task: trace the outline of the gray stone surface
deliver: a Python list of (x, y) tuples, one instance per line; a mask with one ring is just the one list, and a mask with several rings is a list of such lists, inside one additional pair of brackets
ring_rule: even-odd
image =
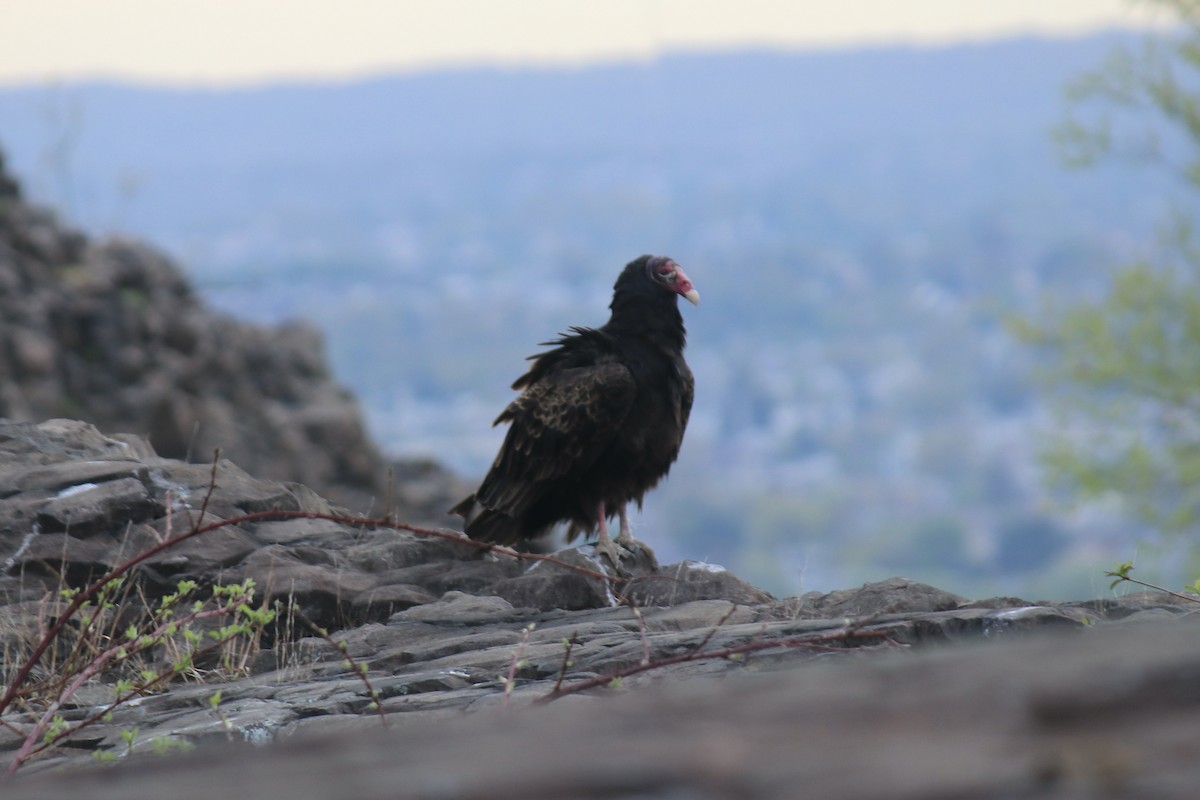
[[(341, 712), (301, 717), (304, 701), (243, 700), (229, 711), (238, 724), (231, 744), (217, 721), (200, 710), (181, 720), (190, 736), (207, 743), (192, 753), (164, 758), (134, 755), (115, 767), (31, 775), (5, 787), (5, 800), (58, 800), (64, 797), (119, 800), (136, 797), (210, 798), (214, 796), (313, 798), (449, 798), (495, 800), (535, 798), (811, 798), (842, 799), (1017, 798), (1056, 800), (1104, 798), (1171, 800), (1195, 797), (1200, 771), (1191, 742), (1199, 725), (1200, 627), (1194, 621), (1132, 628), (1094, 628), (1076, 637), (1041, 636), (846, 660), (843, 656), (797, 669), (759, 668), (754, 659), (725, 674), (604, 693), (607, 699), (579, 698), (538, 708), (527, 705), (531, 693), (517, 692), (506, 709), (495, 702), (467, 716), (438, 702), (461, 708), (497, 695), (493, 689), (465, 687), (457, 677), (426, 673), (386, 682), (388, 719), (348, 714), (362, 704), (352, 683), (330, 685), (324, 699)], [(263, 749), (246, 746), (261, 735), (281, 742)]]
[[(370, 528), (328, 519), (247, 519), (191, 539), (146, 559), (138, 568), (151, 601), (185, 578), (207, 584), (254, 579), (262, 598), (294, 603), (319, 626), (334, 628), (388, 619), (393, 613), (434, 601), (451, 591), (500, 598), (515, 606), (549, 610), (606, 607), (617, 603), (624, 590), (637, 605), (670, 605), (717, 596), (752, 603), (771, 598), (719, 568), (678, 565), (660, 569), (647, 550), (623, 562), (621, 572), (639, 580), (626, 586), (600, 577), (606, 568), (585, 546), (558, 554), (561, 562), (600, 574), (590, 577), (544, 561), (521, 561), (500, 553), (484, 552), (447, 530), (442, 538), (401, 530)], [(157, 457), (146, 442), (135, 437), (107, 438), (90, 426), (55, 420), (38, 425), (0, 420), (0, 445), (7, 460), (0, 476), (0, 601), (32, 601), (56, 589), (64, 573), (77, 585), (88, 582), (145, 547), (187, 530), (194, 521), (214, 522), (273, 512), (332, 515), (337, 509), (302, 485), (256, 479), (226, 459), (213, 468)]]
[[(972, 601), (899, 577), (843, 591), (776, 600), (718, 566), (689, 562), (659, 567), (645, 550), (608, 569), (585, 546), (554, 555), (559, 563), (479, 550), (447, 531), (370, 528), (353, 519), (277, 518), (276, 513), (331, 515), (332, 505), (301, 485), (261, 480), (223, 460), (210, 487), (211, 468), (160, 457), (139, 437), (105, 435), (86, 424), (57, 420), (41, 424), (0, 422), (0, 631), (7, 643), (30, 642), (45, 621), (44, 600), (67, 582), (75, 587), (199, 520), (233, 522), (156, 554), (137, 569), (139, 590), (117, 610), (130, 619), (185, 577), (205, 585), (253, 578), (263, 596), (287, 602), (332, 632), (332, 644), (297, 623), (276, 627), (246, 659), (251, 673), (235, 680), (178, 684), (120, 707), (52, 752), (23, 766), (14, 797), (68, 797), (86, 780), (90, 796), (164, 796), (168, 775), (207, 775), (176, 781), (173, 796), (228, 785), (253, 796), (456, 797), (1085, 797), (1089, 787), (1135, 792), (1111, 796), (1169, 797), (1193, 767), (1140, 743), (1094, 736), (1113, 718), (1125, 725), (1200, 723), (1189, 681), (1199, 673), (1195, 603), (1157, 593), (1070, 603), (1038, 603), (1012, 598)], [(62, 710), (69, 721), (102, 712), (112, 687), (102, 681), (86, 685)], [(10, 761), (32, 719), (14, 707), (0, 725), (0, 764)], [(91, 764), (97, 751), (129, 763), (81, 778), (48, 774)], [(160, 763), (150, 752), (166, 743), (198, 745), (200, 753)], [(590, 687), (545, 706), (535, 704), (559, 687)], [(272, 778), (245, 777), (259, 763)], [(20, 647), (4, 650), (8, 670)], [(1167, 622), (1171, 636), (1146, 629)], [(247, 743), (273, 745), (246, 755)]]

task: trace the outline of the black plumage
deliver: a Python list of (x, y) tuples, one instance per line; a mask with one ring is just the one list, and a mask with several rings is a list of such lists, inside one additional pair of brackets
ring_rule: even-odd
[(605, 520), (617, 514), (621, 520), (620, 544), (632, 542), (625, 507), (631, 501), (637, 502), (665, 476), (678, 454), (693, 401), (694, 378), (684, 359), (685, 330), (677, 301), (681, 295), (697, 305), (699, 296), (682, 269), (670, 258), (646, 255), (627, 264), (615, 283), (609, 321), (600, 328), (575, 327), (556, 341), (543, 343), (553, 348), (531, 357), (532, 367), (512, 385), (523, 392), (497, 418), (494, 424), (506, 423), (510, 426), (498, 455), (478, 490), (449, 512), (465, 517), (465, 531), (471, 538), (510, 546), (541, 536), (558, 522), (570, 522), (566, 540), (598, 530), (600, 547), (615, 556)]

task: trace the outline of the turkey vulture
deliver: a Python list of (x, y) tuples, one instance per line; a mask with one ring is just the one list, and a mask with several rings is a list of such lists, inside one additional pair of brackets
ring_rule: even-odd
[(625, 504), (637, 502), (667, 474), (679, 451), (693, 400), (694, 378), (683, 357), (685, 330), (676, 299), (681, 296), (698, 306), (700, 295), (679, 265), (668, 257), (644, 255), (627, 264), (615, 283), (609, 321), (600, 328), (573, 327), (558, 340), (542, 343), (553, 348), (531, 357), (532, 365), (511, 387), (522, 392), (494, 421), (510, 425), (499, 452), (478, 490), (448, 512), (463, 516), (468, 537), (509, 546), (540, 537), (558, 522), (569, 522), (567, 542), (598, 529), (597, 552), (606, 553), (615, 566), (619, 563), (619, 551), (608, 534), (606, 520), (616, 514), (621, 519), (617, 544), (628, 546), (633, 542)]

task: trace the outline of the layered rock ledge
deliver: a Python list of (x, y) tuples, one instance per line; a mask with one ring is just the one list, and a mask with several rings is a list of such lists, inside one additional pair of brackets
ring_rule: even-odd
[[(776, 797), (1085, 796), (1089, 785), (1142, 791), (1113, 796), (1175, 797), (1176, 786), (1194, 787), (1197, 767), (1169, 745), (1183, 725), (1200, 722), (1193, 684), (1200, 667), (1192, 602), (1155, 593), (1073, 603), (1040, 603), (1008, 598), (974, 601), (898, 577), (846, 591), (776, 599), (716, 566), (689, 562), (660, 566), (645, 552), (606, 581), (603, 564), (584, 547), (557, 554), (558, 563), (483, 552), (450, 534), (364, 526), (301, 484), (259, 480), (226, 461), (211, 467), (159, 457), (141, 437), (102, 433), (84, 422), (53, 420), (40, 424), (0, 421), (0, 600), (7, 638), (36, 623), (46, 599), (65, 584), (78, 586), (193, 521), (207, 500), (205, 520), (241, 520), (156, 555), (138, 569), (143, 601), (151, 604), (185, 578), (207, 586), (253, 579), (264, 596), (292, 604), (331, 633), (332, 642), (297, 631), (280, 631), (249, 660), (249, 675), (222, 683), (178, 684), (120, 707), (69, 745), (27, 765), (9, 797), (93, 796), (171, 796), (209, 796), (222, 783), (256, 795), (388, 797)], [(0, 758), (14, 753), (29, 718), (13, 711), (0, 734)], [(47, 774), (91, 762), (94, 751), (112, 753), (125, 762), (100, 773)], [(63, 710), (68, 719), (84, 719), (107, 697), (98, 685)], [(165, 741), (203, 746), (165, 767), (147, 752)], [(347, 655), (365, 671), (383, 714), (376, 714), (367, 685), (345, 664)], [(591, 686), (542, 706), (555, 689)], [(245, 742), (286, 744), (247, 753)], [(233, 739), (242, 750), (209, 750)], [(280, 519), (265, 511), (315, 516)], [(873, 796), (871, 782), (894, 790)], [(209, 700), (220, 689), (219, 714)]]

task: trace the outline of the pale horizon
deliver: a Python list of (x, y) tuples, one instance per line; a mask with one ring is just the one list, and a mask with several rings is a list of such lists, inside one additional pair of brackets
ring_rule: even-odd
[(616, 61), (647, 60), (666, 53), (761, 48), (777, 50), (821, 50), (890, 45), (933, 46), (1022, 35), (1077, 36), (1109, 29), (1145, 27), (1155, 23), (1154, 9), (1120, 0), (1016, 0), (1002, 4), (964, 3), (960, 0), (850, 0), (834, 7), (808, 0), (749, 0), (734, 7), (718, 0), (617, 0), (603, 5), (577, 0), (523, 0), (501, 3), (484, 0), (348, 0), (334, 4), (296, 4), (281, 0), (214, 0), (201, 4), (164, 3), (159, 0), (42, 0), (37, 3), (9, 3), (0, 33), (0, 85), (40, 84), (86, 80), (114, 80), (165, 85), (222, 87), (298, 81), (343, 81), (377, 75), (459, 67), (574, 66)]

